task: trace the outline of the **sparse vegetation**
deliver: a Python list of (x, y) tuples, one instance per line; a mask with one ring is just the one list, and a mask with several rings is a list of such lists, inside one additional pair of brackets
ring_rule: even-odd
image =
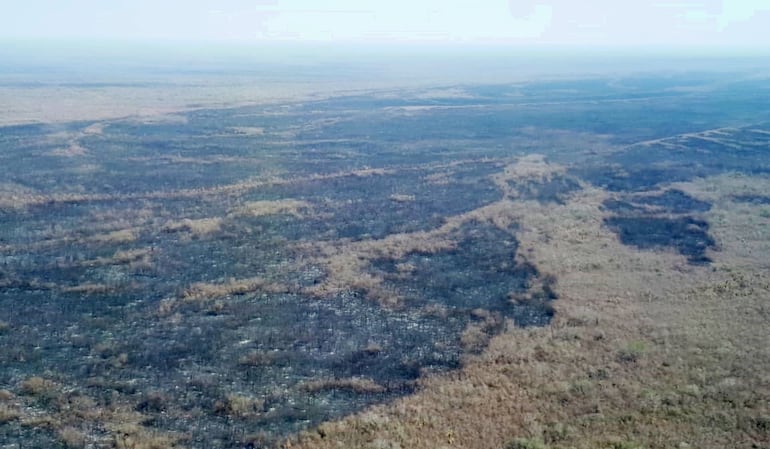
[(100, 244), (117, 244), (134, 242), (137, 238), (136, 231), (131, 229), (122, 229), (124, 230), (119, 230), (100, 235), (95, 235), (89, 238), (90, 241)]
[(246, 203), (229, 212), (229, 216), (248, 216), (255, 217), (278, 214), (287, 214), (299, 218), (303, 217), (302, 212), (313, 208), (310, 204), (304, 201), (292, 200), (280, 200), (276, 201), (255, 201)]
[(205, 236), (219, 232), (223, 223), (223, 219), (219, 217), (214, 218), (207, 218), (191, 220), (192, 219), (185, 219), (176, 221), (172, 220), (168, 221), (162, 228), (164, 232), (189, 232), (196, 236)]

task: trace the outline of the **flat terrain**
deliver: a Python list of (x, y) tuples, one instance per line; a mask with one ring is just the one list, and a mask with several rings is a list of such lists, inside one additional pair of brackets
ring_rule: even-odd
[[(19, 116), (4, 115), (0, 141), (0, 447), (227, 448), (274, 446), (404, 448), (770, 448), (770, 121), (768, 80), (753, 73), (684, 72), (586, 77), (497, 84), (454, 84), (294, 95), (291, 99), (239, 103), (222, 95), (222, 108), (179, 90), (179, 101), (138, 97), (124, 110), (93, 101), (93, 110), (42, 117), (26, 105), (38, 92), (17, 101)], [(99, 97), (98, 89), (80, 86), (83, 92)]]

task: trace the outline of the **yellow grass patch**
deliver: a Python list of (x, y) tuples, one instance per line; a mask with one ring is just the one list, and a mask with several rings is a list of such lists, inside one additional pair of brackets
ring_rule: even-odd
[(188, 232), (195, 236), (202, 237), (214, 234), (220, 231), (224, 220), (220, 217), (210, 217), (212, 218), (193, 219), (171, 220), (167, 221), (162, 227), (162, 231), (167, 232)]
[(259, 414), (264, 402), (263, 400), (249, 396), (237, 394), (228, 394), (223, 400), (217, 401), (214, 405), (214, 412), (221, 413), (242, 418)]
[(351, 377), (352, 378), (332, 379), (325, 379), (303, 383), (300, 388), (310, 393), (314, 393), (329, 390), (349, 390), (360, 394), (373, 393), (381, 393), (386, 389), (372, 380), (367, 378)]
[(138, 230), (134, 229), (122, 229), (107, 233), (94, 235), (87, 238), (87, 241), (100, 244), (117, 244), (134, 242), (138, 237)]
[(126, 250), (118, 250), (109, 260), (110, 264), (130, 264), (141, 261), (148, 261), (153, 253), (153, 250), (149, 248), (138, 248), (140, 249)]
[(70, 262), (66, 260), (58, 260), (56, 264), (57, 268), (63, 268), (79, 266), (83, 267), (114, 266), (122, 265), (127, 266), (132, 269), (145, 269), (152, 268), (152, 257), (154, 250), (150, 248), (138, 248), (140, 249), (122, 250), (118, 250), (110, 257), (100, 257), (93, 259), (74, 261)]
[(227, 213), (229, 217), (240, 216), (249, 216), (254, 217), (279, 214), (285, 214), (294, 216), (298, 218), (302, 218), (304, 213), (310, 210), (312, 206), (308, 203), (304, 201), (289, 199), (284, 200), (264, 201), (259, 201), (247, 202)]
[(142, 420), (147, 419), (139, 413), (125, 411), (109, 417), (111, 419), (105, 422), (105, 427), (112, 437), (112, 447), (119, 449), (169, 449), (182, 448), (179, 444), (180, 436), (168, 433), (164, 433), (155, 431), (151, 428), (142, 424)]
[(176, 297), (167, 298), (161, 301), (158, 311), (160, 315), (168, 316), (183, 304), (196, 304), (200, 306), (210, 306), (212, 311), (221, 311), (227, 304), (220, 299), (233, 296), (257, 293), (287, 293), (290, 289), (286, 286), (257, 277), (241, 279), (232, 278), (220, 283), (207, 283), (203, 282), (193, 283)]
[(182, 293), (182, 299), (189, 301), (194, 301), (203, 299), (245, 294), (257, 292), (285, 292), (287, 288), (258, 277), (244, 279), (228, 279), (226, 282), (218, 284), (206, 283), (194, 283)]

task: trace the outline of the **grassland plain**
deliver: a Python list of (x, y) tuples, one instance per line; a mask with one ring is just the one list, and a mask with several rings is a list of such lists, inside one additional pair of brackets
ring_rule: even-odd
[(683, 92), (674, 88), (700, 79), (679, 75), (670, 77), (605, 78), (364, 93), (309, 101), (220, 109), (196, 109), (165, 116), (4, 127), (0, 139), (5, 179), (0, 186), (0, 362), (0, 434), (10, 447), (202, 448), (215, 447), (460, 447), (559, 448), (768, 447), (768, 279), (768, 114), (762, 80), (727, 79)]

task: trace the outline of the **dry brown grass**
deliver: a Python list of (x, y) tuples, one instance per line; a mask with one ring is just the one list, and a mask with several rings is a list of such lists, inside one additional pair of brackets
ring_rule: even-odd
[(333, 379), (323, 379), (315, 381), (311, 381), (304, 383), (300, 386), (301, 389), (310, 393), (315, 393), (327, 390), (347, 390), (361, 394), (371, 394), (384, 392), (385, 388), (374, 381), (367, 378), (351, 377), (353, 378)]
[(263, 400), (249, 396), (237, 394), (228, 394), (224, 399), (217, 401), (214, 405), (214, 412), (242, 418), (259, 414), (263, 406), (264, 402)]
[(291, 290), (287, 286), (258, 277), (242, 279), (231, 278), (221, 283), (207, 283), (203, 282), (193, 283), (182, 291), (178, 297), (172, 297), (164, 299), (160, 302), (158, 313), (163, 316), (169, 316), (184, 304), (193, 304), (199, 307), (210, 307), (209, 312), (221, 312), (226, 307), (226, 303), (222, 300), (233, 296), (260, 293), (285, 293)]
[[(119, 206), (115, 208), (95, 209), (89, 211), (88, 215), (84, 216), (79, 223), (69, 226), (54, 224), (50, 227), (29, 233), (29, 241), (23, 244), (7, 245), (7, 249), (24, 252), (42, 250), (59, 246), (104, 245), (131, 243), (143, 232), (158, 232), (164, 223), (164, 219), (168, 214), (164, 209), (148, 207), (132, 208), (123, 208)], [(112, 264), (107, 258), (99, 258), (88, 261), (98, 265), (103, 264)], [(60, 258), (57, 263), (67, 264), (75, 261), (67, 261)]]
[(194, 88), (181, 83), (170, 89), (147, 87), (134, 88), (112, 87), (97, 89), (73, 89), (65, 87), (49, 86), (33, 89), (5, 87), (0, 89), (0, 124), (5, 125), (42, 122), (51, 123), (91, 120), (114, 119), (131, 116), (138, 120), (161, 120), (172, 113), (192, 109), (187, 105), (194, 103), (215, 107), (230, 105), (271, 102), (280, 99), (295, 99), (319, 90), (319, 86), (307, 86), (272, 83), (270, 89), (265, 89), (261, 82), (259, 88), (254, 88), (254, 82), (250, 85), (237, 80), (233, 83), (213, 84), (207, 80)]
[[(50, 204), (76, 204), (94, 202), (114, 202), (138, 200), (209, 199), (227, 197), (236, 197), (251, 190), (276, 185), (284, 185), (311, 181), (328, 180), (352, 176), (358, 177), (381, 176), (394, 173), (393, 169), (372, 169), (367, 168), (326, 174), (320, 174), (299, 178), (282, 178), (275, 176), (264, 176), (259, 178), (242, 180), (231, 184), (226, 184), (204, 188), (183, 189), (172, 191), (151, 191), (139, 193), (117, 194), (89, 193), (45, 193), (29, 189), (14, 183), (0, 183), (0, 208), (7, 209), (22, 209), (37, 205)], [(299, 201), (290, 199), (277, 201)], [(298, 208), (302, 208), (299, 204), (295, 204)], [(258, 208), (259, 204), (253, 205)]]
[(26, 379), (19, 384), (19, 390), (21, 394), (32, 396), (39, 396), (48, 394), (56, 389), (56, 384), (52, 381), (39, 376), (33, 376), (27, 379)]
[(260, 291), (267, 292), (287, 292), (286, 287), (266, 280), (258, 277), (244, 279), (229, 279), (223, 283), (218, 284), (206, 283), (194, 283), (182, 292), (182, 298), (186, 301), (197, 301), (203, 299), (246, 294)]
[[(397, 306), (403, 299), (397, 293), (383, 286), (383, 279), (371, 273), (370, 265), (373, 260), (383, 258), (400, 259), (411, 253), (422, 253), (431, 254), (455, 248), (457, 243), (452, 235), (464, 225), (469, 222), (489, 223), (507, 232), (513, 232), (512, 226), (520, 221), (523, 215), (528, 213), (531, 202), (515, 202), (504, 198), (498, 201), (463, 214), (447, 218), (444, 225), (434, 230), (392, 234), (378, 240), (317, 242), (300, 244), (298, 248), (312, 263), (324, 267), (327, 276), (321, 282), (303, 291), (314, 296), (326, 297), (350, 290), (364, 291), (368, 297), (387, 307)], [(505, 167), (504, 171), (494, 176), (494, 180), (505, 193), (510, 191), (508, 180), (536, 179), (540, 180), (563, 172), (563, 167), (551, 167), (542, 156), (535, 155), (525, 157)]]
[(259, 201), (247, 202), (229, 212), (228, 217), (248, 216), (255, 217), (270, 215), (281, 214), (291, 215), (297, 218), (302, 218), (308, 211), (312, 210), (312, 206), (308, 202), (290, 199), (266, 201)]
[[(732, 194), (765, 194), (770, 188), (769, 179), (727, 175), (676, 186), (715, 205), (707, 217), (720, 248), (711, 267), (690, 266), (684, 257), (672, 252), (640, 251), (620, 244), (616, 236), (603, 226), (601, 204), (608, 193), (591, 187), (571, 196), (565, 206), (505, 199), (448, 220), (444, 226), (432, 231), (393, 235), (377, 240), (304, 243), (298, 247), (308, 255), (304, 263), (318, 264), (326, 270), (327, 278), (306, 292), (324, 297), (348, 289), (360, 289), (386, 305), (398, 304), (398, 296), (382, 287), (382, 279), (368, 272), (371, 260), (386, 257), (398, 259), (412, 252), (434, 253), (455, 247), (451, 234), (469, 220), (490, 223), (518, 236), (520, 255), (558, 278), (556, 316), (550, 327), (534, 329), (508, 328), (477, 355), (467, 356), (461, 371), (421, 379), (418, 394), (321, 426), (317, 432), (306, 432), (294, 447), (405, 447), (420, 448), (449, 447), (484, 448), (531, 444), (546, 448), (690, 447), (709, 448), (761, 448), (770, 447), (770, 347), (767, 323), (770, 319), (770, 287), (766, 274), (770, 264), (770, 219), (761, 213), (761, 206), (735, 203)], [(111, 434), (113, 447), (132, 448), (177, 447), (179, 436), (157, 434), (141, 426), (142, 414), (101, 408), (90, 419), (98, 420)], [(193, 284), (178, 297), (162, 302), (161, 311), (167, 313), (183, 302), (206, 303), (229, 296), (261, 292), (283, 292), (287, 289), (258, 278)], [(563, 168), (548, 165), (542, 157), (528, 157), (506, 167), (494, 180), (507, 193), (509, 180), (542, 180), (563, 173)], [(50, 428), (78, 428), (63, 411), (40, 417), (5, 401), (0, 407), (0, 416)], [(238, 193), (271, 182), (296, 182), (292, 180), (249, 181), (205, 190), (149, 193), (155, 195), (199, 196)], [(287, 200), (289, 205), (250, 203), (236, 210), (245, 214), (284, 213), (300, 216), (310, 208), (300, 201)], [(305, 385), (309, 392), (337, 388), (374, 392), (381, 387), (364, 379), (331, 379)], [(0, 207), (18, 207), (51, 199), (13, 187), (0, 192)], [(251, 397), (227, 397), (222, 411), (239, 417), (255, 413), (260, 406)], [(139, 230), (129, 226), (100, 234), (89, 241), (119, 243), (134, 241)], [(474, 351), (487, 343), (486, 320), (467, 329), (462, 344)], [(127, 251), (111, 257), (114, 264), (141, 260), (148, 254)], [(33, 400), (40, 380), (29, 379), (29, 386), (19, 385), (23, 400)], [(328, 176), (369, 176), (386, 174), (381, 170), (365, 170)], [(258, 355), (244, 357), (242, 364), (271, 363)], [(57, 392), (60, 386), (51, 384), (42, 391)], [(488, 326), (499, 324), (490, 318)]]
[(138, 237), (138, 229), (122, 229), (102, 234), (98, 234), (90, 236), (84, 240), (99, 244), (118, 244), (134, 242)]
[(129, 250), (117, 250), (111, 257), (98, 257), (93, 259), (79, 260), (69, 260), (62, 258), (56, 261), (56, 268), (87, 267), (112, 266), (125, 266), (134, 271), (153, 268), (153, 264), (152, 260), (155, 250), (151, 248), (138, 248)]
[(137, 248), (139, 249), (127, 250), (119, 250), (107, 261), (111, 265), (127, 265), (131, 271), (135, 271), (148, 270), (154, 268), (153, 259), (154, 249), (150, 248)]
[(550, 180), (554, 177), (566, 173), (566, 167), (555, 164), (550, 164), (546, 162), (545, 156), (538, 154), (529, 154), (506, 166), (502, 172), (492, 176), (492, 179), (498, 187), (502, 191), (509, 197), (515, 198), (519, 195), (509, 182), (516, 183), (526, 181), (545, 182)]
[[(185, 435), (160, 432), (144, 425), (148, 417), (133, 410), (135, 404), (127, 403), (122, 398), (114, 397), (108, 405), (101, 404), (89, 397), (57, 382), (38, 376), (33, 376), (20, 383), (18, 388), (22, 395), (18, 397), (6, 391), (0, 399), (0, 423), (4, 416), (7, 420), (18, 420), (22, 426), (35, 428), (54, 433), (65, 447), (77, 448), (88, 447), (107, 447), (117, 449), (181, 449), (180, 442)], [(38, 403), (42, 398), (55, 406), (41, 408)]]
[(65, 286), (61, 287), (61, 291), (68, 293), (75, 293), (83, 295), (97, 295), (104, 294), (116, 291), (117, 287), (113, 285), (104, 284), (96, 283), (86, 283), (70, 286)]
[(142, 425), (134, 422), (127, 422), (117, 423), (109, 422), (107, 428), (112, 435), (111, 446), (116, 449), (169, 449), (182, 448), (179, 444), (180, 437), (173, 435), (169, 435), (153, 431)]
[(171, 233), (178, 232), (187, 232), (196, 237), (203, 237), (218, 233), (221, 229), (224, 219), (220, 217), (213, 217), (211, 218), (193, 219), (171, 220), (167, 221), (162, 227), (162, 231)]
[(370, 272), (370, 261), (380, 258), (387, 258), (399, 259), (412, 252), (433, 253), (452, 248), (457, 244), (448, 237), (451, 227), (431, 232), (423, 232), (392, 234), (382, 239), (353, 242), (317, 242), (299, 245), (299, 249), (305, 253), (312, 263), (324, 267), (327, 275), (322, 281), (312, 287), (305, 289), (305, 293), (321, 297), (327, 297), (345, 291), (356, 290), (365, 292), (369, 298), (375, 300), (388, 307), (397, 305), (401, 300), (398, 294), (384, 287), (382, 278)]
[[(560, 298), (555, 304), (557, 313), (550, 327), (527, 329), (510, 326), (478, 356), (469, 356), (459, 372), (421, 379), (419, 393), (320, 427), (317, 432), (307, 432), (293, 447), (319, 448), (332, 447), (486, 448), (501, 447), (590, 448), (646, 447), (759, 448), (770, 446), (770, 335), (766, 329), (770, 311), (770, 286), (765, 275), (769, 252), (749, 250), (769, 243), (770, 233), (761, 230), (768, 222), (756, 213), (732, 214), (734, 204), (727, 200), (735, 187), (721, 186), (710, 199), (718, 200), (708, 219), (714, 223), (712, 231), (722, 246), (713, 268), (688, 265), (684, 257), (671, 252), (640, 251), (621, 245), (614, 234), (602, 226), (601, 204), (606, 192), (588, 188), (562, 206), (522, 202), (501, 202), (470, 214), (503, 224), (513, 219), (519, 223), (520, 250), (543, 271), (557, 275)], [(692, 192), (707, 188), (714, 180), (689, 185)]]

